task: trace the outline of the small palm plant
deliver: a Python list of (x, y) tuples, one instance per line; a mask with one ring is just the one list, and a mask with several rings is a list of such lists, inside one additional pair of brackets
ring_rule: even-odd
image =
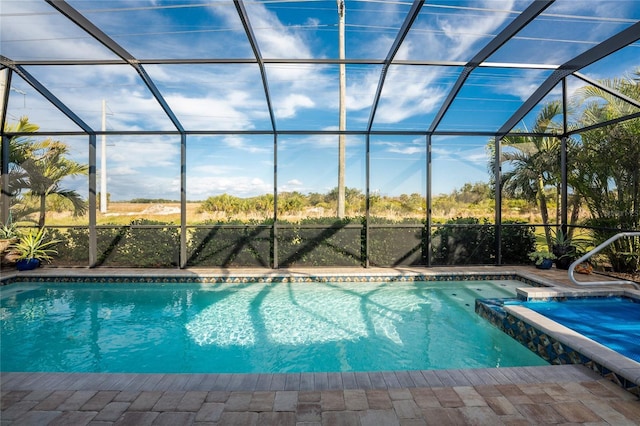
[[(32, 269), (39, 266), (42, 261), (51, 262), (52, 256), (57, 254), (57, 250), (53, 247), (61, 240), (46, 240), (46, 235), (45, 228), (43, 227), (35, 231), (24, 234), (12, 247), (17, 254), (17, 266), (19, 270)], [(27, 265), (32, 265), (29, 267), (24, 267)]]
[(15, 255), (11, 251), (13, 246), (19, 238), (20, 234), (15, 225), (11, 222), (8, 222), (0, 227), (0, 262), (4, 264), (6, 263), (9, 264), (15, 262)]
[(13, 223), (9, 222), (5, 224), (4, 223), (0, 229), (0, 240), (11, 240), (17, 238), (19, 235), (19, 231), (18, 233), (17, 229)]

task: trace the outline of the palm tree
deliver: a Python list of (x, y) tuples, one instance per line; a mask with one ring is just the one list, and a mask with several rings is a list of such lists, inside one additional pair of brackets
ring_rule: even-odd
[[(577, 170), (576, 183), (587, 199), (590, 212), (597, 217), (605, 217), (613, 211), (630, 213), (631, 223), (626, 225), (637, 226), (640, 213), (640, 119), (633, 119), (582, 134), (581, 161)], [(578, 91), (575, 101), (582, 105), (586, 105), (581, 118), (582, 124), (587, 126), (638, 112), (637, 107), (603, 89), (593, 86), (585, 86)], [(634, 73), (635, 77), (610, 79), (598, 82), (603, 86), (635, 100), (640, 100), (640, 67)]]
[[(14, 136), (9, 139), (9, 149), (8, 192), (11, 194), (16, 194), (29, 187), (28, 177), (23, 169), (19, 165), (25, 161), (29, 155), (29, 148), (32, 142), (30, 138), (23, 136)], [(19, 121), (12, 125), (8, 123), (5, 124), (5, 133), (23, 133), (27, 132), (32, 133), (40, 129), (38, 125), (28, 122), (28, 117), (21, 117)]]
[(32, 146), (32, 156), (20, 165), (27, 174), (30, 186), (27, 196), (39, 198), (39, 217), (38, 224), (41, 228), (45, 225), (46, 207), (46, 200), (50, 197), (60, 197), (71, 202), (75, 216), (84, 214), (87, 209), (85, 202), (77, 191), (61, 188), (61, 181), (68, 176), (86, 175), (89, 167), (71, 160), (65, 157), (69, 153), (68, 145), (48, 138), (40, 142), (35, 142)]
[[(501, 152), (500, 164), (510, 164), (511, 169), (502, 174), (502, 185), (505, 195), (522, 198), (531, 202), (535, 202), (539, 208), (549, 250), (552, 250), (552, 238), (549, 225), (549, 215), (545, 190), (548, 185), (557, 185), (559, 181), (560, 167), (559, 159), (561, 146), (558, 138), (551, 136), (516, 136), (505, 137), (502, 142), (506, 149)], [(561, 125), (553, 120), (562, 113), (562, 104), (558, 101), (545, 105), (536, 118), (532, 133), (551, 133), (562, 130)], [(493, 171), (493, 164), (489, 165)]]
[[(41, 228), (45, 225), (46, 211), (46, 200), (50, 197), (61, 197), (72, 204), (74, 216), (85, 214), (87, 208), (86, 203), (76, 191), (62, 188), (61, 184), (63, 179), (70, 176), (84, 175), (88, 174), (88, 167), (67, 158), (70, 150), (65, 143), (48, 138), (39, 142), (27, 137), (15, 137), (10, 139), (10, 176), (9, 190), (15, 200), (19, 200), (18, 196), (23, 190), (25, 198), (36, 198), (39, 206), (34, 210), (39, 212), (38, 224)], [(16, 125), (7, 127), (7, 131), (22, 132), (35, 132), (40, 128), (36, 125), (28, 122), (28, 117), (22, 117)], [(21, 213), (31, 213), (28, 208)]]
[[(595, 228), (594, 235), (596, 242), (601, 242), (615, 233), (614, 229), (637, 229), (640, 225), (640, 119), (631, 119), (612, 125), (585, 132), (581, 135), (581, 146), (577, 153), (579, 160), (573, 170), (572, 176), (575, 186), (584, 198), (592, 217), (590, 221)], [(639, 109), (625, 100), (600, 87), (586, 86), (578, 91), (575, 102), (584, 108), (581, 119), (582, 123), (587, 126), (636, 113)], [(640, 238), (617, 240), (607, 253), (614, 271), (629, 272), (640, 268)], [(632, 99), (640, 100), (640, 68), (630, 77), (600, 81), (599, 85)], [(609, 229), (598, 231), (602, 226)]]

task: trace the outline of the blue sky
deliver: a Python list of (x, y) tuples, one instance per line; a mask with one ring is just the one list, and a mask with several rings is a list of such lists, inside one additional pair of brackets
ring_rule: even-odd
[[(640, 0), (558, 0), (537, 19), (487, 60), (496, 66), (476, 68), (437, 129), (444, 131), (496, 131), (553, 71), (512, 66), (530, 64), (557, 66), (640, 20)], [(254, 56), (232, 1), (123, 1), (71, 0), (73, 6), (132, 55), (144, 59), (249, 59)], [(258, 65), (251, 63), (143, 65), (186, 130), (207, 131), (249, 131), (272, 130)], [(27, 70), (94, 130), (101, 130), (102, 100), (107, 100), (107, 131), (176, 130), (135, 70), (127, 65), (24, 66)], [(396, 60), (453, 61), (464, 64), (532, 2), (516, 0), (427, 1), (396, 56)], [(187, 141), (187, 198), (197, 200), (224, 192), (243, 197), (273, 192), (273, 137), (265, 135), (190, 136)], [(256, 1), (244, 3), (263, 59), (334, 59), (338, 57), (336, 1)], [(110, 60), (118, 58), (41, 0), (1, 0), (1, 53), (12, 60)], [(338, 65), (331, 64), (267, 63), (265, 67), (277, 130), (334, 130), (338, 128)], [(116, 201), (134, 198), (179, 198), (179, 136), (135, 136), (108, 136), (108, 191)], [(372, 130), (427, 130), (462, 68), (458, 66), (422, 66), (394, 64), (389, 68)], [(281, 135), (278, 139), (278, 189), (282, 191), (326, 192), (337, 185), (337, 135)], [(371, 136), (371, 190), (384, 195), (426, 192), (424, 136)], [(399, 1), (346, 1), (346, 58), (384, 60), (412, 3)], [(487, 181), (486, 137), (436, 136), (433, 140), (433, 193), (446, 193), (468, 182)], [(71, 131), (79, 129), (21, 79), (14, 75), (8, 111), (9, 121), (26, 115), (44, 131)], [(365, 131), (382, 68), (380, 64), (347, 65), (347, 130)], [(581, 71), (596, 80), (623, 76), (640, 66), (640, 43), (636, 43)], [(347, 186), (365, 190), (364, 136), (347, 137)], [(65, 136), (77, 160), (86, 163), (88, 154), (86, 138)], [(86, 193), (86, 181), (69, 181), (68, 185)], [(573, 78), (568, 81), (572, 92), (585, 83)], [(560, 90), (554, 90), (547, 99), (558, 98)], [(529, 127), (535, 111), (522, 123)]]

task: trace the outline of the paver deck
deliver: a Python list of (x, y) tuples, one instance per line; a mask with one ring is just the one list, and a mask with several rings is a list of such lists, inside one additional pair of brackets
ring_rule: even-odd
[(2, 384), (1, 425), (252, 425), (421, 425), (476, 424), (480, 425), (574, 423), (625, 425), (640, 424), (640, 403), (635, 396), (581, 365), (371, 373), (361, 373), (358, 380), (352, 380), (353, 374), (335, 374), (332, 381), (322, 373), (275, 375), (235, 375), (242, 380), (228, 380), (233, 375), (199, 374), (1, 373)]
[[(426, 425), (473, 424), (477, 425), (582, 424), (640, 425), (640, 402), (636, 396), (581, 365), (557, 365), (553, 366), (476, 369), (352, 373), (251, 374), (241, 375), (219, 374), (113, 374), (91, 373), (0, 373), (0, 425), (137, 425), (327, 425)], [(565, 278), (547, 272), (544, 278), (567, 285)]]

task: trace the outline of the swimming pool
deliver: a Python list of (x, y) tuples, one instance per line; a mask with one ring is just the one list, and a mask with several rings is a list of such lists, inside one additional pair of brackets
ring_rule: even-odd
[(582, 298), (574, 298), (558, 301), (529, 301), (520, 304), (551, 319), (635, 361), (640, 362), (640, 303), (630, 298), (624, 297), (586, 297)]
[(187, 283), (174, 284), (158, 283), (115, 284), (93, 283), (13, 283), (0, 289), (2, 332), (2, 371), (261, 373), (374, 371), (548, 365), (545, 361), (473, 313), (477, 297), (514, 297), (516, 287), (526, 286), (523, 282), (514, 280), (486, 280), (488, 281), (315, 283), (249, 283), (225, 284)]

